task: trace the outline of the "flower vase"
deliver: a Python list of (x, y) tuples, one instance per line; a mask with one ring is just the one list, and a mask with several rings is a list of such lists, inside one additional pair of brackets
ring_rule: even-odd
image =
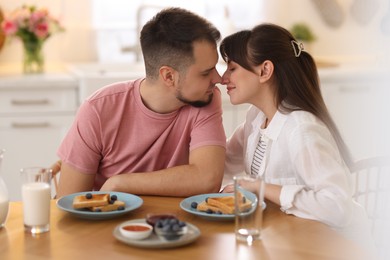
[(27, 74), (36, 73), (43, 73), (44, 71), (44, 65), (43, 46), (43, 42), (41, 41), (23, 41), (24, 54), (23, 67), (23, 72)]

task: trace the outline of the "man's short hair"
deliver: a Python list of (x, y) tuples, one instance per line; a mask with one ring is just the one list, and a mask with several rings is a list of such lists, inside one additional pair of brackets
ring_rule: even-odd
[(216, 45), (221, 36), (217, 28), (205, 19), (196, 14), (181, 8), (168, 8), (161, 11), (150, 20), (145, 25), (141, 31), (140, 41), (145, 63), (146, 76), (152, 79), (158, 79), (158, 71), (161, 66), (169, 66), (181, 72), (186, 70), (188, 66), (194, 63), (193, 46), (193, 42), (205, 40)]

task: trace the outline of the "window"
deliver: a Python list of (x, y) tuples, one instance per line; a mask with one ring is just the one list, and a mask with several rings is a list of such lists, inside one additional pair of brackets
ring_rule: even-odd
[(93, 26), (96, 32), (98, 56), (100, 61), (113, 62), (131, 62), (137, 60), (137, 55), (135, 51), (138, 41), (138, 36), (140, 28), (161, 9), (172, 6), (181, 7), (192, 11), (206, 18), (216, 25), (221, 32), (223, 37), (237, 30), (251, 28), (261, 20), (261, 11), (262, 1), (257, 0), (242, 0), (238, 1), (228, 0), (215, 0), (211, 1), (207, 0), (190, 1), (176, 0), (131, 0), (133, 1), (123, 0), (108, 1), (104, 0), (92, 0), (92, 20)]

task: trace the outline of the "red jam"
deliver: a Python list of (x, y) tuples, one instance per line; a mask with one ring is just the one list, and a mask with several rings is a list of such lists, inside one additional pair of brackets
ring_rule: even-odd
[(123, 229), (129, 231), (146, 231), (150, 230), (150, 228), (145, 226), (139, 225), (130, 225), (128, 226), (124, 226)]

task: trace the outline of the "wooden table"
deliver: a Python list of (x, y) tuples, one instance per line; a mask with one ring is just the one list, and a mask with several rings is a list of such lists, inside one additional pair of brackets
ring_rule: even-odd
[[(300, 259), (371, 259), (363, 255), (361, 250), (325, 225), (318, 222), (307, 220), (284, 214), (277, 206), (268, 202), (264, 215), (264, 226), (263, 239), (249, 246), (241, 242), (236, 242), (234, 234), (234, 221), (211, 221), (183, 211), (179, 205), (182, 198), (142, 196), (144, 203), (140, 208), (116, 219), (97, 221), (79, 219), (57, 208), (55, 199), (51, 203), (51, 231), (35, 237), (24, 231), (22, 202), (11, 202), (9, 215), (5, 227), (0, 230), (0, 259), (91, 259), (108, 259), (112, 260), (125, 259), (206, 259), (222, 259), (226, 260), (233, 259), (245, 260), (250, 259)], [(179, 248), (163, 249), (145, 249), (133, 247), (117, 241), (113, 235), (114, 228), (121, 222), (133, 219), (144, 218), (147, 213), (168, 213), (175, 213), (181, 219), (197, 226), (201, 232), (201, 236), (193, 243)]]

